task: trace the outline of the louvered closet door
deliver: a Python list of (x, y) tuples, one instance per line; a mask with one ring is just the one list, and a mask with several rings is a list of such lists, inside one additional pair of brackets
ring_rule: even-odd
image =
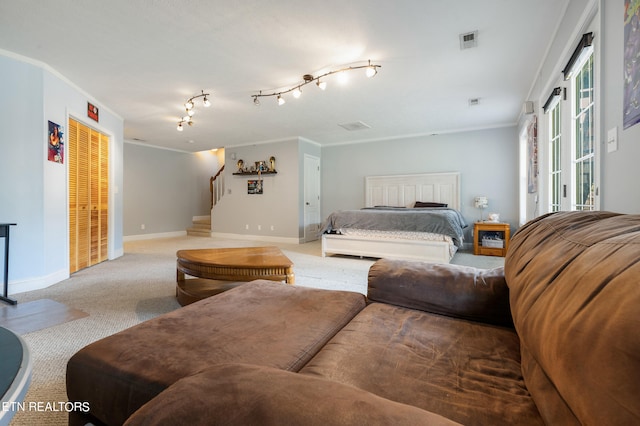
[(108, 231), (108, 137), (70, 118), (68, 143), (69, 147), (69, 202), (70, 230), (69, 237), (70, 269), (71, 273), (103, 261), (107, 259)]
[(69, 232), (69, 239), (70, 273), (74, 272), (78, 270), (77, 261), (77, 226), (78, 216), (77, 212), (78, 168), (77, 156), (78, 154), (78, 132), (77, 123), (72, 120), (69, 121), (67, 140), (67, 154), (69, 189), (69, 221), (70, 225)]

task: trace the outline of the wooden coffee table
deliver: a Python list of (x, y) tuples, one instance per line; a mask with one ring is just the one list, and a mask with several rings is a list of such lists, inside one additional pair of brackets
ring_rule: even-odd
[[(293, 269), (293, 263), (276, 247), (262, 247), (224, 248), (181, 250), (177, 251), (177, 276), (176, 297), (181, 305), (185, 305), (219, 293), (247, 282), (259, 279), (264, 279), (294, 284), (295, 279)], [(196, 278), (186, 279), (185, 274)]]

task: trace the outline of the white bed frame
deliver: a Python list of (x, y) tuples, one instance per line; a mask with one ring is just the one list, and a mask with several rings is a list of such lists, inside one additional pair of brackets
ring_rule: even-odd
[[(370, 176), (365, 178), (365, 207), (382, 206), (413, 207), (415, 201), (447, 203), (449, 207), (460, 210), (460, 175), (457, 171), (451, 173), (438, 173), (386, 176)], [(328, 234), (322, 234), (322, 257), (331, 254), (338, 254), (378, 258), (393, 258), (447, 263), (451, 260), (449, 244), (445, 242), (399, 239), (370, 239), (362, 237)]]

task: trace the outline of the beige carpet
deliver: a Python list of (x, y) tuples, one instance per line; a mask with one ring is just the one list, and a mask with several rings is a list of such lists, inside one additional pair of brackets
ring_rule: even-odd
[[(46, 289), (13, 295), (20, 303), (45, 299), (50, 299), (88, 314), (88, 316), (22, 335), (31, 350), (33, 362), (32, 382), (26, 397), (26, 410), (17, 412), (10, 425), (66, 425), (68, 416), (58, 403), (67, 401), (65, 390), (65, 373), (67, 360), (78, 350), (90, 343), (146, 320), (180, 307), (175, 298), (175, 252), (179, 249), (273, 245), (256, 241), (227, 240), (185, 236), (125, 243), (125, 256), (75, 273), (71, 278)], [(338, 289), (366, 293), (367, 270), (374, 260), (349, 257), (321, 257), (320, 242), (299, 245), (278, 245), (294, 264), (296, 285), (328, 289)], [(457, 253), (452, 263), (487, 268), (503, 265), (503, 258), (476, 256), (466, 253)], [(40, 403), (39, 409), (29, 409), (29, 402)]]

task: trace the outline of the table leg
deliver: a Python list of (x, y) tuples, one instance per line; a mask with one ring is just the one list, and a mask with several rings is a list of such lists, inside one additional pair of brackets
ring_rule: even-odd
[(287, 284), (294, 285), (295, 283), (295, 276), (293, 270), (293, 268), (287, 268), (286, 271), (286, 276), (285, 281)]
[(0, 234), (0, 236), (3, 236), (5, 240), (5, 249), (4, 272), (3, 295), (0, 295), (0, 300), (8, 303), (12, 305), (16, 305), (17, 301), (8, 297), (8, 280), (9, 258), (9, 225), (3, 225)]

